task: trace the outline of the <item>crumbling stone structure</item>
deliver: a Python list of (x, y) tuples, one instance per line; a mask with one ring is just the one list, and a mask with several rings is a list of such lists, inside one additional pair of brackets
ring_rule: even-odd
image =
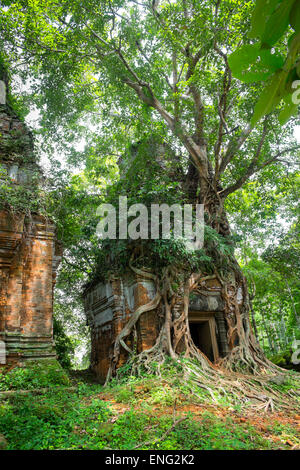
[[(88, 286), (84, 293), (84, 304), (88, 322), (91, 329), (91, 367), (101, 382), (105, 381), (108, 372), (113, 351), (114, 342), (117, 337), (137, 308), (148, 303), (155, 297), (156, 289), (153, 281), (143, 278), (128, 271), (126, 275), (115, 277), (106, 282), (95, 282)], [(227, 331), (224, 316), (224, 304), (221, 297), (221, 286), (217, 280), (206, 280), (202, 287), (202, 293), (197, 293), (190, 299), (189, 314), (191, 334), (195, 344), (213, 363), (220, 357), (224, 357), (228, 352)], [(135, 338), (132, 334), (126, 342), (130, 348), (140, 352), (151, 348), (155, 343), (164, 316), (159, 307), (141, 315), (137, 325)], [(123, 350), (119, 359), (118, 368), (127, 360), (127, 352)], [(173, 310), (178, 310), (178, 316), (182, 308), (180, 297)]]
[(61, 258), (61, 249), (55, 238), (55, 226), (41, 214), (17, 210), (15, 213), (13, 206), (9, 208), (5, 201), (6, 197), (5, 191), (17, 190), (22, 194), (22, 190), (33, 193), (42, 178), (41, 171), (34, 157), (32, 136), (24, 124), (17, 116), (6, 101), (7, 84), (4, 80), (0, 80), (0, 187), (1, 192), (0, 223), (0, 341), (5, 345), (6, 357), (5, 364), (21, 363), (25, 360), (55, 357), (52, 320), (53, 306), (53, 289), (55, 282), (55, 274)]

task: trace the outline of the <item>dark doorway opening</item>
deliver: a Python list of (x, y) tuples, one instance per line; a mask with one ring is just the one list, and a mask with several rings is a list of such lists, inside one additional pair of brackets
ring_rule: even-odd
[(213, 362), (216, 359), (213, 348), (213, 342), (209, 320), (204, 320), (202, 321), (194, 322), (190, 322), (190, 330), (192, 339), (195, 344), (207, 357), (207, 358)]

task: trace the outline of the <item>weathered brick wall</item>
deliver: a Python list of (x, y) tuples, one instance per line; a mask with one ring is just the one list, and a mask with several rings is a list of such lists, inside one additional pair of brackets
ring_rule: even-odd
[[(6, 208), (4, 199), (0, 212), (0, 340), (4, 341), (6, 349), (6, 363), (19, 363), (26, 359), (37, 359), (54, 357), (52, 316), (53, 312), (53, 291), (55, 280), (55, 275), (61, 256), (61, 249), (55, 238), (55, 228), (53, 224), (38, 214), (26, 215), (20, 212), (14, 213)], [(41, 172), (34, 155), (32, 137), (25, 125), (18, 118), (10, 107), (2, 100), (0, 104), (0, 167), (2, 174), (6, 175), (4, 180), (0, 180), (0, 184), (7, 184), (8, 180), (13, 187), (22, 187), (31, 188), (33, 180), (36, 184), (36, 176), (41, 176)]]
[[(110, 364), (114, 341), (125, 325), (134, 311), (141, 305), (148, 303), (155, 295), (155, 288), (152, 282), (130, 274), (121, 278), (113, 278), (105, 284), (101, 283), (94, 285), (85, 291), (84, 298), (84, 304), (88, 322), (91, 328), (91, 366), (94, 371), (100, 380), (104, 381), (106, 377)], [(137, 347), (138, 351), (146, 350), (154, 344), (158, 333), (159, 315), (157, 311), (153, 310), (142, 315), (137, 325)], [(118, 366), (121, 366), (127, 360), (127, 353), (122, 350)], [(133, 347), (133, 338), (128, 337), (127, 341), (128, 347)]]
[(55, 241), (55, 227), (51, 224), (47, 223), (45, 219), (37, 215), (29, 222), (24, 222), (24, 215), (14, 217), (6, 211), (0, 211), (0, 266), (1, 280), (0, 289), (1, 293), (0, 316), (0, 339), (6, 343), (7, 362), (18, 362), (24, 359), (38, 359), (46, 357), (54, 357), (52, 322), (53, 304), (53, 289), (55, 281), (55, 271), (60, 258), (59, 247)]

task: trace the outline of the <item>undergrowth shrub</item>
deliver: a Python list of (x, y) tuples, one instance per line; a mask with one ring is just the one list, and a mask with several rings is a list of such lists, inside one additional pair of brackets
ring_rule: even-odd
[(40, 363), (36, 362), (28, 363), (23, 367), (16, 367), (8, 372), (0, 371), (0, 391), (24, 389), (28, 390), (33, 389), (60, 386), (67, 386), (70, 382), (67, 374), (56, 361), (45, 361)]

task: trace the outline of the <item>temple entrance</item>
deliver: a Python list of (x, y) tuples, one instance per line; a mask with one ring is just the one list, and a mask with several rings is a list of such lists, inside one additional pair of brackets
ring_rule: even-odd
[(216, 326), (215, 319), (213, 314), (202, 313), (198, 312), (189, 312), (189, 323), (191, 335), (193, 340), (195, 344), (207, 357), (210, 361), (214, 362), (218, 359), (219, 355), (218, 345), (217, 341), (216, 332)]

